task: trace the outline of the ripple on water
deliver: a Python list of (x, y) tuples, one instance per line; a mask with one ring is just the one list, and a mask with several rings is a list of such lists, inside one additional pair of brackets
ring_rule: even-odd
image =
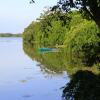
[(25, 80), (19, 80), (20, 83), (27, 83), (29, 81)]
[(26, 94), (21, 97), (25, 98), (29, 98), (33, 96), (32, 94)]

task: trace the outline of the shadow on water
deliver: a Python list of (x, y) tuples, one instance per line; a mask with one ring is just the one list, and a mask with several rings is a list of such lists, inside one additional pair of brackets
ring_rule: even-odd
[(79, 71), (73, 75), (71, 81), (65, 86), (63, 91), (62, 100), (100, 100), (100, 75), (96, 75), (89, 71), (80, 71), (82, 70)]

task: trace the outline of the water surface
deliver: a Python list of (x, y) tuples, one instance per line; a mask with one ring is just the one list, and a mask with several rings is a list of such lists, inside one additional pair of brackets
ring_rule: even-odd
[(39, 62), (34, 59), (35, 60), (32, 60), (24, 53), (22, 43), (22, 39), (20, 38), (0, 38), (0, 100), (37, 100), (61, 100), (62, 92), (62, 91), (61, 87), (65, 86), (65, 85), (69, 80), (68, 76), (67, 76), (66, 72), (60, 73), (53, 73), (45, 72), (43, 68), (39, 66), (40, 64)]

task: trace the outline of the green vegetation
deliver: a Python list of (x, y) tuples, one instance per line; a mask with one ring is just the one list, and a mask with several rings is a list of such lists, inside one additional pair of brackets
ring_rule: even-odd
[(65, 14), (58, 12), (54, 13), (50, 13), (48, 10), (43, 16), (42, 14), (39, 20), (38, 18), (38, 21), (30, 23), (32, 24), (30, 25), (29, 26), (29, 27), (25, 29), (23, 37), (25, 41), (26, 41), (34, 45), (36, 43), (37, 46), (38, 44), (40, 48), (41, 47), (46, 46), (46, 47), (51, 46), (51, 47), (57, 45), (55, 44), (59, 45), (62, 45), (64, 41), (65, 34), (67, 30), (68, 24), (70, 20), (70, 18)]
[(34, 47), (40, 48), (41, 47), (51, 47), (55, 48), (55, 47), (60, 49), (65, 52), (63, 53), (66, 55), (67, 65), (72, 66), (98, 66), (99, 68), (100, 64), (100, 35), (99, 30), (96, 25), (94, 21), (84, 19), (79, 12), (74, 11), (67, 14), (57, 11), (59, 12), (52, 12), (48, 11), (46, 12), (40, 16), (40, 17), (36, 22), (32, 22), (25, 30), (23, 34), (23, 37), (24, 43), (27, 43), (33, 46)]
[(22, 37), (22, 34), (18, 33), (20, 34), (18, 34), (6, 33), (0, 33), (0, 37)]
[(58, 0), (57, 5), (53, 6), (52, 8), (53, 12), (55, 10), (64, 10), (62, 11), (67, 12), (71, 11), (71, 8), (73, 8), (77, 9), (81, 11), (81, 15), (83, 12), (83, 15), (86, 15), (83, 17), (87, 18), (91, 19), (90, 18), (95, 21), (95, 22), (98, 26), (100, 29), (100, 0)]
[(66, 33), (65, 40), (63, 44), (66, 45), (66, 53), (71, 60), (72, 61), (75, 63), (77, 63), (77, 61), (82, 62), (82, 64), (84, 64), (86, 66), (92, 66), (100, 61), (100, 37), (99, 37), (100, 35), (99, 30), (94, 22), (90, 20), (90, 21), (87, 20), (82, 18), (80, 14), (76, 14), (75, 16), (75, 13), (71, 15), (73, 16), (70, 23), (70, 28), (68, 32)]

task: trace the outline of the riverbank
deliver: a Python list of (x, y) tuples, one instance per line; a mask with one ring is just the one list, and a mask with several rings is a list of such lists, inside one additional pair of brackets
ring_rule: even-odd
[(60, 12), (47, 12), (42, 15), (39, 20), (31, 23), (25, 30), (23, 34), (23, 39), (24, 43), (27, 43), (33, 46), (34, 47), (40, 48), (43, 47), (54, 48), (54, 47), (62, 49), (65, 54), (67, 58), (66, 60), (68, 64), (67, 65), (72, 62), (72, 64), (68, 66), (74, 66), (74, 67), (78, 65), (82, 67), (85, 66), (90, 67), (97, 66), (99, 70), (100, 66), (100, 33), (98, 28), (93, 20), (89, 20), (82, 17), (79, 11), (74, 11), (67, 14)]
[(20, 33), (16, 34), (8, 33), (0, 33), (0, 37), (22, 37), (22, 34)]

